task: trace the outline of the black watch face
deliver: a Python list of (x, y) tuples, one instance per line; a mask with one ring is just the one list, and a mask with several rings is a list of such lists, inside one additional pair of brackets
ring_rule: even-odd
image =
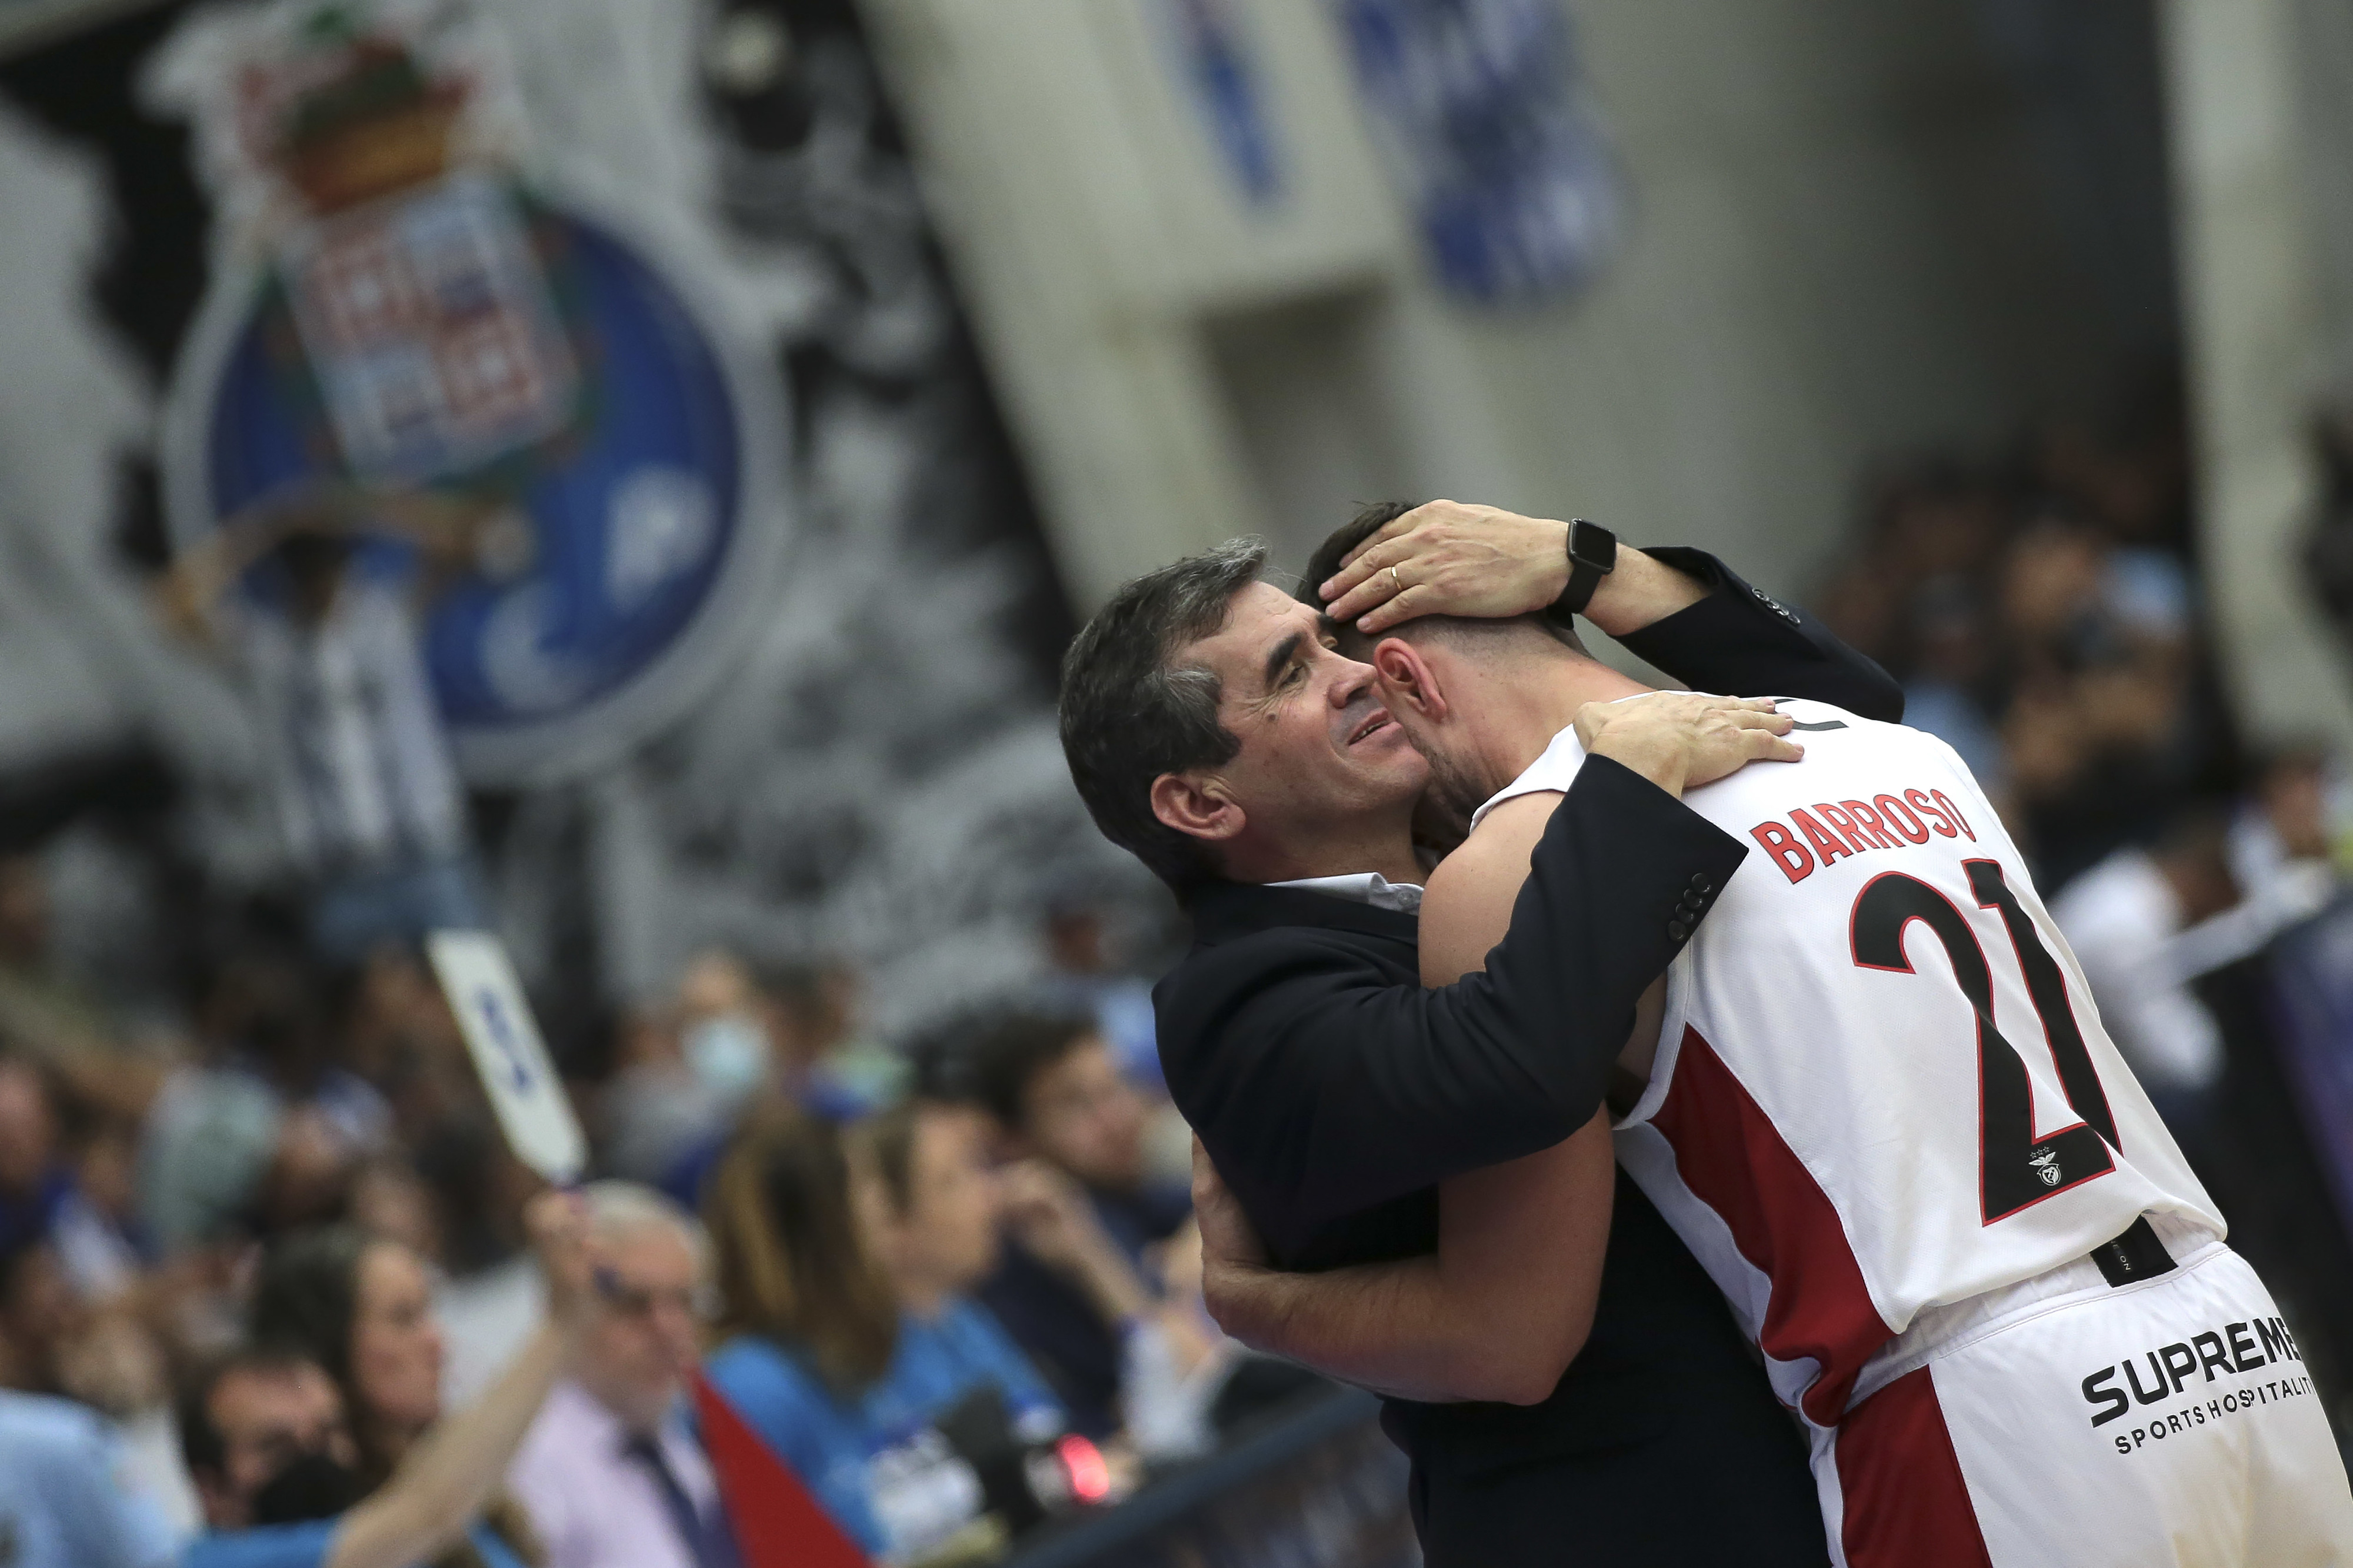
[(1614, 570), (1617, 540), (1613, 533), (1598, 526), (1579, 521), (1571, 530), (1569, 554), (1573, 561), (1605, 574)]

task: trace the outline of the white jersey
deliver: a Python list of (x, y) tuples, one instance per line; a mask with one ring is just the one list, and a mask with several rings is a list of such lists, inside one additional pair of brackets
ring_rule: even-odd
[[(1619, 1158), (1708, 1269), (1764, 1353), (1779, 1394), (1820, 1426), (1836, 1426), (1873, 1357), (1921, 1318), (1926, 1332), (1957, 1318), (1938, 1310), (2083, 1258), (2147, 1211), (2221, 1236), (2224, 1224), (2100, 1024), (2088, 986), (1991, 807), (1952, 748), (1929, 734), (1809, 701), (1788, 700), (1807, 752), (1799, 763), (1758, 763), (1688, 795), (1688, 805), (1751, 849), (1669, 972), (1665, 1016), (1648, 1089), (1618, 1127)], [(1568, 787), (1585, 757), (1573, 731), (1564, 731), (1542, 757), (1496, 799)]]

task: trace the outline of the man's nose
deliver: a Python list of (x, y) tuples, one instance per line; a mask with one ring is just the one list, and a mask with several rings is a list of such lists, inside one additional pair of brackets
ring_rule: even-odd
[(1331, 701), (1335, 708), (1347, 708), (1368, 693), (1378, 695), (1374, 689), (1377, 680), (1377, 672), (1370, 666), (1358, 664), (1335, 654), (1345, 668), (1344, 674), (1331, 683)]

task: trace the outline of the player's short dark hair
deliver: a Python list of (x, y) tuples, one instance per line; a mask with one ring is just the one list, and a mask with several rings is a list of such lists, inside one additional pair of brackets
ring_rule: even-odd
[[(1338, 572), (1345, 558), (1378, 530), (1424, 503), (1403, 501), (1383, 501), (1366, 504), (1346, 523), (1333, 531), (1314, 552), (1295, 596), (1319, 612), (1324, 607), (1318, 586)], [(1538, 630), (1579, 654), (1588, 652), (1573, 628), (1535, 614), (1502, 621), (1451, 616), (1423, 616), (1393, 629), (1392, 633), (1417, 626), (1425, 631), (1477, 635), (1512, 628)], [(1370, 641), (1350, 625), (1333, 624), (1343, 652), (1355, 658), (1367, 656)]]
[(1160, 775), (1223, 764), (1236, 755), (1241, 743), (1219, 721), (1220, 680), (1206, 668), (1174, 663), (1182, 648), (1222, 628), (1234, 596), (1261, 575), (1267, 553), (1262, 542), (1241, 538), (1173, 563), (1124, 584), (1079, 633), (1063, 658), (1059, 711), (1061, 742), (1074, 784), (1094, 823), (1110, 840), (1131, 852), (1182, 898), (1219, 873), (1217, 859), (1208, 845), (1158, 821), (1149, 797)]
[(1027, 1094), (1037, 1078), (1101, 1033), (1094, 1019), (1073, 1014), (1021, 1013), (1004, 1017), (981, 1036), (973, 1047), (971, 1082), (976, 1100), (1008, 1129), (1020, 1131), (1027, 1121)]

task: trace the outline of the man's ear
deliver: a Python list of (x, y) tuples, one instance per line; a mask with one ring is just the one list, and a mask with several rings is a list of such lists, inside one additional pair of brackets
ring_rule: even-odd
[(1397, 637), (1383, 639), (1374, 650), (1372, 662), (1388, 691), (1412, 708), (1417, 715), (1434, 721), (1444, 718), (1448, 709), (1446, 695), (1430, 667), (1416, 646)]
[(1155, 816), (1163, 824), (1189, 836), (1209, 842), (1221, 842), (1237, 837), (1247, 825), (1243, 809), (1228, 794), (1223, 782), (1215, 778), (1202, 779), (1191, 774), (1164, 773), (1153, 782), (1150, 798)]

